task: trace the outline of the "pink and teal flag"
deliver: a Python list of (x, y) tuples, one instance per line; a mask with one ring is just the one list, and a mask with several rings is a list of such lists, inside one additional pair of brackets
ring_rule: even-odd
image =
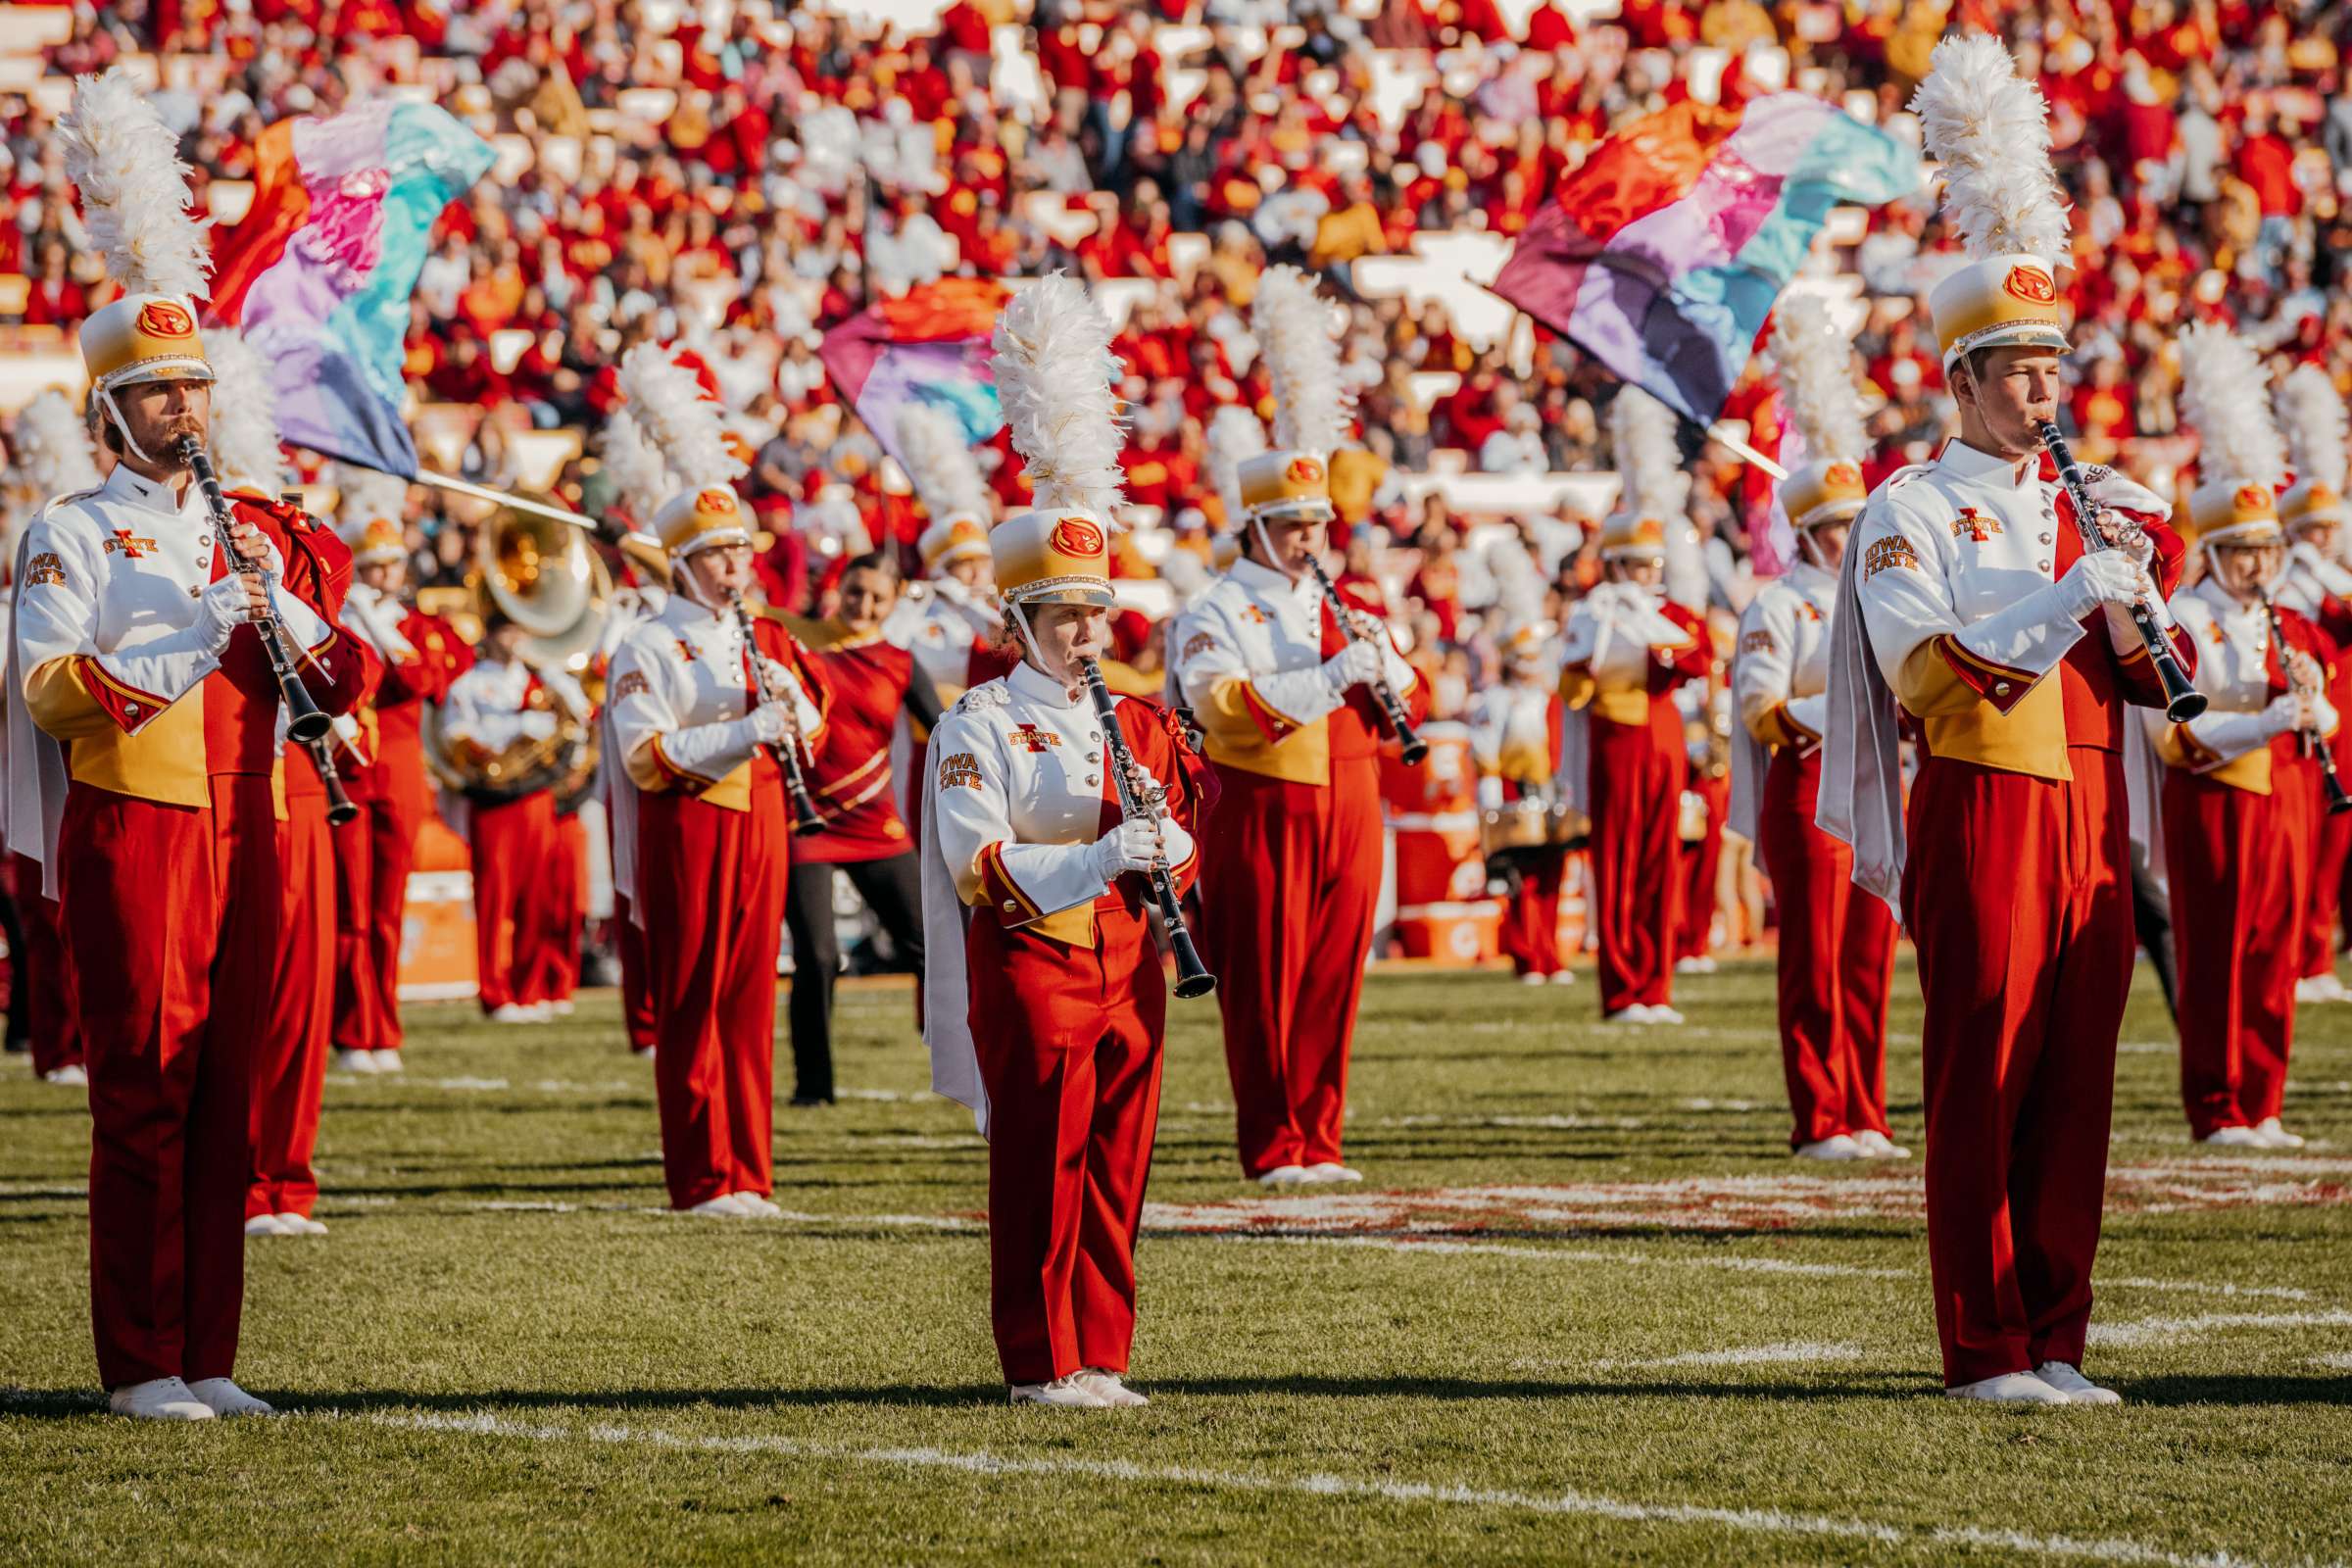
[(1877, 206), (1913, 192), (1921, 181), (1917, 157), (1903, 144), (1817, 97), (1792, 91), (1760, 96), (1737, 107), (1682, 102), (1650, 115), (1600, 144), (1531, 222), (1493, 286), (1494, 292), (1587, 351), (1617, 375), (1702, 423), (1713, 423), (1746, 364), (1774, 302), (1798, 269), (1835, 205)]
[(1009, 291), (993, 279), (948, 278), (914, 288), (902, 298), (886, 299), (831, 328), (824, 335), (819, 356), (835, 385), (887, 451), (904, 462), (896, 434), (899, 412), (911, 403), (929, 403), (954, 418), (974, 447), (989, 440), (1004, 423), (990, 364), (992, 334)]
[(345, 461), (414, 479), (417, 453), (403, 420), (405, 345), (415, 291), (434, 223), (445, 207), (488, 172), (496, 158), (490, 145), (437, 105), (383, 100), (359, 105), (327, 121), (309, 116), (271, 124), (257, 145), (256, 199), (243, 220), (217, 243), (212, 320), (238, 326), (272, 368), (283, 440)]

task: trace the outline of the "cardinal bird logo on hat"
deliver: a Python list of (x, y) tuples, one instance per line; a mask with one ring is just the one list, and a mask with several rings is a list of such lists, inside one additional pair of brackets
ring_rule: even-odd
[(712, 487), (700, 492), (697, 498), (697, 508), (706, 513), (719, 514), (734, 514), (738, 510), (737, 499), (730, 489), (719, 487)]
[(1287, 467), (1286, 476), (1294, 484), (1312, 484), (1321, 482), (1324, 477), (1323, 466), (1312, 457), (1301, 456), (1293, 459)]
[(142, 307), (138, 317), (138, 324), (141, 331), (152, 336), (173, 338), (189, 336), (194, 332), (194, 323), (188, 312), (175, 304), (164, 301), (153, 301)]
[(1091, 520), (1078, 516), (1065, 515), (1054, 526), (1050, 535), (1050, 543), (1057, 551), (1067, 556), (1083, 557), (1101, 554), (1104, 547), (1102, 533)]
[(2272, 495), (2267, 487), (2257, 484), (2242, 485), (2236, 492), (2233, 499), (2237, 509), (2241, 511), (2255, 511), (2266, 510), (2272, 505)]
[(2054, 304), (2056, 300), (2054, 282), (2048, 274), (2038, 270), (2020, 266), (2011, 269), (2004, 281), (2004, 291), (2016, 298), (2036, 305)]

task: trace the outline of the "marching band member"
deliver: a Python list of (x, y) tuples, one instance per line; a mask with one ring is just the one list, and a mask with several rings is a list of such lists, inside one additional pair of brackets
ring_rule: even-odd
[(1362, 1180), (1341, 1160), (1348, 1065), (1383, 866), (1383, 827), (1377, 758), (1384, 723), (1368, 688), (1384, 678), (1418, 717), (1427, 696), (1367, 602), (1329, 603), (1317, 573), (1332, 514), (1328, 474), (1331, 453), (1348, 438), (1351, 416), (1327, 306), (1296, 268), (1266, 271), (1252, 306), (1252, 327), (1269, 364), (1280, 411), (1273, 451), (1240, 465), (1247, 553), (1179, 617), (1169, 639), (1179, 691), (1202, 727), (1221, 789), (1201, 873), (1203, 956), (1224, 979), (1219, 996), (1244, 1174), (1268, 1186)]
[[(1547, 621), (1528, 620), (1509, 627), (1502, 640), (1503, 681), (1477, 694), (1469, 715), (1472, 752), (1479, 772), (1478, 793), (1481, 809), (1498, 809), (1508, 801), (1531, 801), (1550, 806), (1556, 789), (1564, 714), (1549, 658), (1549, 644), (1556, 629)], [(1509, 853), (1510, 891), (1500, 929), (1500, 943), (1522, 984), (1571, 984), (1574, 978), (1559, 948), (1559, 902), (1570, 850), (1566, 844), (1543, 843)]]
[[(27, 854), (9, 854), (21, 941), (13, 944), (10, 957), (11, 1012), (23, 1008), (27, 1025), (31, 1071), (48, 1083), (80, 1089), (87, 1086), (73, 969), (57, 902), (42, 895), (41, 861)], [(32, 496), (34, 505), (95, 491), (103, 481), (85, 421), (54, 388), (39, 395), (18, 415), (14, 444), (20, 487)]]
[[(500, 1023), (541, 1023), (553, 1016), (552, 977), (544, 958), (548, 928), (560, 917), (550, 883), (560, 847), (553, 789), (536, 758), (558, 746), (564, 724), (585, 722), (589, 708), (585, 694), (567, 672), (526, 659), (527, 632), (493, 607), (485, 612), (483, 636), (470, 666), (451, 681), (442, 707), (442, 735), (452, 751), (482, 764), (501, 758), (518, 781), (515, 793), (469, 792), (466, 811), (475, 912), (478, 1000), (484, 1015)], [(514, 762), (515, 750), (523, 749), (525, 761)]]
[(2310, 750), (2337, 729), (2337, 712), (2324, 693), (2328, 640), (2307, 618), (2265, 599), (2286, 554), (2275, 501), (2285, 456), (2265, 400), (2263, 370), (2254, 350), (2221, 326), (2197, 324), (2181, 336), (2181, 416), (2199, 431), (2199, 482), (2179, 511), (2207, 564), (2202, 581), (2174, 597), (2173, 613), (2199, 650), (2196, 683), (2212, 699), (2208, 711), (2180, 725), (2149, 713), (2148, 730), (2166, 766), (2162, 802), (2178, 970), (2182, 1091), (2192, 1137), (2218, 1147), (2299, 1148), (2280, 1120), (2322, 808), (2320, 769)]
[[(972, 1107), (988, 1143), (992, 1325), (1012, 1402), (1069, 1408), (1143, 1405), (1146, 1396), (1125, 1387), (1136, 1317), (1135, 1247), (1156, 1125), (1166, 995), (1139, 873), (1163, 865), (1182, 883), (1193, 873), (1196, 787), (1173, 716), (1143, 698), (1116, 699), (1117, 736), (1108, 735), (1086, 686), (1109, 641), (1108, 527), (1122, 487), (1107, 321), (1075, 283), (1056, 273), (1015, 295), (997, 328), (995, 373), (1015, 445), (1027, 463), (1037, 506), (999, 524), (991, 537), (994, 571), (1021, 656), (1011, 673), (968, 690), (935, 729), (924, 796), (925, 1026), (936, 1091)], [(1165, 794), (1152, 819), (1122, 817), (1112, 769), (1119, 738), (1143, 776), (1130, 779), (1147, 800)]]
[[(1677, 974), (1711, 975), (1718, 967), (1712, 952), (1721, 877), (1722, 841), (1728, 813), (1730, 783), (1722, 743), (1728, 738), (1728, 663), (1731, 650), (1717, 641), (1718, 624), (1701, 612), (1699, 633), (1709, 652), (1707, 676), (1676, 690), (1677, 707), (1683, 710), (1687, 771), (1678, 822), (1683, 889), (1674, 946)], [(1725, 621), (1719, 629), (1728, 636), (1736, 623)]]
[(382, 670), (378, 686), (357, 715), (339, 758), (357, 815), (334, 829), (337, 866), (336, 986), (332, 1035), (337, 1068), (364, 1074), (402, 1071), (398, 980), (407, 891), (417, 832), (432, 807), (432, 784), (424, 761), (420, 726), (424, 706), (445, 702), (452, 682), (471, 664), (471, 651), (448, 623), (403, 604), (409, 563), (403, 521), (407, 486), (398, 477), (346, 466), (338, 473), (340, 533), (353, 554), (354, 579), (342, 609), (343, 623), (370, 646)]
[[(247, 1237), (321, 1235), (327, 1228), (313, 1216), (318, 1188), (312, 1161), (318, 1136), (335, 987), (336, 866), (328, 819), (329, 792), (311, 749), (280, 734), (281, 803), (276, 827), (280, 917), (267, 1026), (253, 1053), (250, 1125), (253, 1166), (244, 1208)], [(301, 510), (274, 499), (283, 478), (273, 389), (260, 356), (233, 327), (206, 331), (203, 348), (215, 374), (212, 445), (223, 485), (238, 503), (274, 511), (288, 533), (288, 583), (331, 617), (339, 614), (351, 577), (348, 549)], [(376, 680), (376, 665), (363, 639), (358, 646), (368, 670), (360, 696)]]
[[(1854, 848), (1856, 882), (1900, 909), (1916, 945), (1924, 1002), (1925, 1173), (1932, 1274), (1947, 1395), (2011, 1403), (2116, 1402), (2081, 1374), (2107, 1158), (2116, 1041), (2129, 989), (2134, 945), (2121, 739), (2126, 704), (2162, 704), (2162, 685), (2127, 609), (2178, 581), (2180, 549), (2154, 497), (2110, 473), (2088, 476), (2101, 536), (2122, 547), (2084, 553), (2070, 496), (2043, 474), (2038, 421), (2054, 418), (2068, 331), (2048, 258), (2069, 254), (2065, 216), (2047, 161), (2046, 108), (1993, 38), (1945, 38), (1914, 104), (1946, 177), (1944, 205), (1971, 257), (1931, 295), (1930, 307), (1962, 429), (1934, 462), (1902, 469), (1875, 490), (1845, 551), (1832, 634), (1829, 723), (1817, 821)], [(1921, 759), (1905, 810), (1897, 752), (1896, 704), (1920, 740)]]
[(943, 707), (968, 688), (1004, 672), (998, 646), (1004, 632), (1002, 616), (990, 602), (995, 587), (989, 540), (994, 500), (957, 423), (943, 411), (918, 402), (902, 411), (895, 425), (907, 473), (931, 521), (916, 540), (926, 591), (921, 598), (902, 596), (896, 617), (914, 623), (907, 639), (917, 662)]
[(1850, 346), (1817, 298), (1791, 295), (1779, 302), (1772, 347), (1782, 391), (1807, 458), (1781, 485), (1780, 503), (1793, 528), (1796, 554), (1786, 572), (1763, 583), (1742, 616), (1732, 679), (1742, 732), (1735, 738), (1732, 830), (1755, 844), (1773, 890), (1779, 917), (1778, 1012), (1786, 1082), (1794, 1122), (1789, 1142), (1796, 1156), (1815, 1159), (1909, 1157), (1889, 1137), (1885, 1056), (1887, 1000), (1894, 955), (1894, 925), (1886, 904), (1853, 889), (1851, 849), (1814, 823), (1821, 776), (1821, 739), (1827, 729), (1830, 634), (1847, 536), (1867, 498), (1859, 461), (1868, 445), (1850, 370)]
[(612, 665), (606, 733), (615, 817), (615, 883), (643, 930), (656, 1025), (655, 1075), (666, 1183), (673, 1209), (712, 1217), (772, 1217), (772, 1076), (776, 973), (790, 856), (786, 773), (825, 737), (824, 687), (782, 623), (740, 608), (757, 579), (751, 523), (731, 485), (744, 468), (722, 441), (720, 415), (667, 347), (647, 342), (624, 357), (620, 380), (633, 416), (664, 457), (679, 487), (652, 520), (670, 561), (673, 586), (660, 613), (631, 631)]
[(835, 1093), (830, 1024), (839, 955), (833, 913), (835, 871), (844, 873), (917, 975), (923, 960), (920, 875), (912, 839), (900, 813), (891, 756), (900, 713), (927, 735), (942, 714), (939, 702), (910, 651), (885, 636), (901, 585), (893, 557), (876, 552), (849, 561), (840, 578), (837, 613), (802, 635), (830, 698), (824, 743), (814, 758), (808, 782), (823, 828), (796, 842), (785, 911), (795, 963), (789, 1012), (796, 1080), (794, 1105), (832, 1104)]
[(1575, 605), (1563, 634), (1561, 694), (1570, 709), (1587, 710), (1593, 913), (1599, 945), (1599, 1000), (1604, 1024), (1680, 1024), (1684, 1017), (1670, 1004), (1685, 877), (1679, 858), (1682, 796), (1688, 773), (1684, 722), (1673, 694), (1680, 685), (1706, 678), (1713, 653), (1702, 618), (1661, 594), (1667, 567), (1667, 515), (1681, 510), (1684, 490), (1673, 444), (1672, 415), (1647, 394), (1630, 385), (1620, 389), (1610, 416), (1618, 466), (1626, 484), (1622, 507), (1602, 524), (1601, 551), (1605, 579)]
[[(2278, 512), (2289, 542), (2286, 567), (2273, 590), (2274, 601), (2315, 622), (2333, 647), (2326, 663), (2328, 701), (2340, 713), (2352, 705), (2352, 573), (2338, 558), (2340, 532), (2351, 514), (2344, 500), (2349, 439), (2345, 406), (2326, 368), (2308, 364), (2287, 374), (2277, 402), (2297, 481), (2278, 497)], [(2348, 858), (2352, 858), (2352, 813), (2321, 813), (2318, 826), (2318, 846), (2305, 927), (2297, 1002), (2345, 1002), (2352, 996), (2335, 974), (2336, 930)], [(2352, 778), (2352, 733), (2341, 727), (2329, 743), (2339, 776)]]
[(8, 679), (9, 844), (42, 862), (44, 891), (60, 899), (78, 976), (106, 978), (77, 990), (91, 1103), (91, 1304), (99, 1371), (118, 1414), (178, 1420), (270, 1412), (232, 1381), (243, 1295), (243, 1217), (250, 1164), (250, 1049), (262, 1033), (279, 919), (272, 786), (280, 689), (262, 640), (267, 615), (289, 642), (321, 710), (351, 703), (364, 668), (356, 648), (282, 579), (293, 543), (276, 509), (232, 502), (227, 556), (219, 551), (213, 510), (192, 469), (210, 431), (210, 370), (191, 312), (209, 270), (172, 134), (127, 72), (81, 79), (58, 131), (90, 233), (124, 294), (83, 322), (79, 342), (118, 466), (98, 490), (46, 507), (24, 530)]

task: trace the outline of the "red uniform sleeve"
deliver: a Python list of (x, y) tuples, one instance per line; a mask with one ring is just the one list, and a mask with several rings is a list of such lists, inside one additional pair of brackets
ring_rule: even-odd
[(1192, 751), (1181, 722), (1173, 711), (1145, 697), (1120, 698), (1115, 711), (1121, 732), (1138, 763), (1165, 786), (1167, 812), (1194, 838), (1194, 851), (1182, 864), (1172, 868), (1179, 896), (1190, 888), (1199, 871), (1199, 839), (1214, 797), (1214, 784), (1203, 761)]
[(1653, 668), (1652, 691), (1662, 693), (1688, 681), (1707, 679), (1711, 674), (1715, 657), (1711, 635), (1703, 618), (1680, 604), (1669, 602), (1663, 607), (1663, 613), (1690, 636), (1690, 646), (1676, 652), (1666, 662)]
[(381, 670), (365, 643), (337, 623), (352, 577), (352, 556), (338, 536), (296, 507), (239, 497), (232, 504), (240, 518), (256, 524), (271, 539), (285, 564), (283, 587), (337, 628), (324, 649), (295, 651), (302, 682), (319, 708), (330, 713), (347, 713), (362, 705)]

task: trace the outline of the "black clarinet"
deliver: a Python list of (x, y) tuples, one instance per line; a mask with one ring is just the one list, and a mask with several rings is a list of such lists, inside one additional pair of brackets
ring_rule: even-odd
[(327, 797), (326, 819), (330, 826), (340, 826), (358, 815), (358, 808), (349, 797), (333, 759), (330, 742), (319, 740), (305, 743)]
[[(255, 621), (288, 713), (288, 734), (307, 746), (328, 734), (332, 722), (309, 694), (288, 652), (283, 628), (273, 610), (266, 607)], [(236, 552), (231, 536), (233, 514), (202, 444), (189, 434), (176, 441), (176, 456), (191, 469), (209, 504), (218, 548), (223, 553), (225, 566), (237, 571), (261, 569), (246, 566)]]
[[(1088, 658), (1078, 662), (1103, 730), (1110, 755), (1110, 764), (1124, 819), (1158, 820), (1162, 813), (1159, 800), (1143, 798), (1135, 779), (1136, 763), (1116, 717), (1115, 701), (1104, 682), (1098, 661)], [(1217, 983), (1200, 958), (1184, 921), (1172, 874), (1165, 865), (1155, 863), (1148, 875), (1176, 959), (1177, 977), (1174, 988), (1177, 998), (1190, 1000), (1213, 992)]]
[[(2339, 776), (2337, 764), (2327, 739), (2315, 729), (2303, 729), (2302, 733), (2308, 750), (2320, 762), (2328, 811), (2331, 816), (2352, 809), (2352, 793), (2348, 793)], [(2273, 646), (2277, 652), (2281, 672), (2287, 675), (2291, 687), (2292, 675), (2288, 660), (2290, 649), (2277, 607), (2268, 594), (2257, 589), (2256, 596), (2265, 611)]]
[[(1417, 765), (1427, 754), (1428, 746), (1413, 729), (1408, 713), (1385, 675), (1372, 683), (1372, 691), (1389, 727), (1400, 744), (1401, 760), (1408, 765)], [(1332, 609), (1335, 619), (1351, 641), (1365, 641), (1348, 617), (1349, 610), (1339, 597), (1333, 581), (1319, 559), (1310, 555), (1309, 563)]]
[[(2129, 612), (2154, 664), (2165, 693), (2167, 717), (2177, 723), (2186, 722), (2205, 711), (2209, 699), (2196, 690), (2146, 602), (2135, 599)], [(2095, 526), (2099, 506), (2088, 494), (2087, 479), (2054, 421), (2038, 421), (2035, 431), (2056, 465), (2059, 479), (2071, 499), (2077, 527), (2085, 554), (2111, 548)]]
[(827, 825), (817, 809), (808, 786), (801, 759), (802, 741), (796, 707), (788, 700), (779, 698), (769, 683), (764, 659), (757, 641), (755, 619), (740, 595), (732, 601), (760, 699), (764, 703), (781, 703), (790, 718), (784, 743), (769, 748), (782, 769), (790, 807), (792, 835), (805, 837), (827, 831)]

